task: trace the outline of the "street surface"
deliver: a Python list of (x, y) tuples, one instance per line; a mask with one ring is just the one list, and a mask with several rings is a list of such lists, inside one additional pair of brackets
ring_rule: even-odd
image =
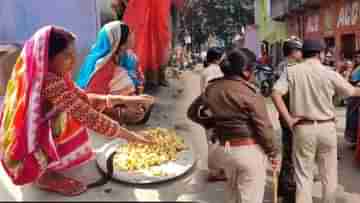
[[(158, 127), (175, 128), (185, 139), (191, 146), (197, 156), (198, 160), (197, 164), (194, 170), (187, 175), (174, 181), (162, 184), (143, 186), (138, 186), (123, 184), (115, 182), (110, 182), (105, 186), (89, 190), (87, 193), (77, 197), (65, 197), (55, 194), (41, 191), (31, 185), (23, 187), (17, 187), (12, 185), (2, 169), (0, 169), (0, 200), (35, 201), (82, 201), (87, 200), (98, 201), (190, 201), (190, 200), (207, 203), (216, 203), (224, 201), (224, 196), (223, 183), (209, 183), (205, 182), (206, 176), (207, 148), (203, 129), (186, 119), (186, 112), (187, 108), (192, 101), (199, 93), (199, 77), (196, 71), (192, 72), (188, 71), (183, 74), (180, 80), (171, 79), (171, 88), (161, 88), (157, 94), (158, 100), (150, 121), (145, 127)], [(337, 108), (338, 123), (339, 149), (343, 157), (339, 164), (339, 185), (337, 199), (337, 203), (360, 203), (360, 168), (356, 168), (353, 164), (353, 152), (345, 142), (344, 144), (343, 133), (345, 126), (345, 112), (343, 108)], [(94, 162), (88, 165), (74, 169), (66, 172), (67, 175), (77, 177), (77, 179), (87, 182), (91, 182), (100, 177)], [(270, 100), (268, 103), (270, 116), (275, 128), (279, 131), (278, 115)], [(94, 148), (97, 149), (109, 141), (94, 134), (92, 139)], [(271, 203), (272, 195), (271, 176), (269, 176), (268, 183), (266, 190), (266, 196), (264, 202)], [(313, 192), (315, 203), (320, 203), (321, 190), (320, 183), (316, 183)]]

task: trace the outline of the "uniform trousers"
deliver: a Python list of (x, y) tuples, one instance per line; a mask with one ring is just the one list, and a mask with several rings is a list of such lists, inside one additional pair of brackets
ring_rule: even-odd
[(247, 145), (235, 147), (231, 147), (227, 146), (217, 146), (210, 158), (219, 165), (223, 166), (227, 179), (225, 186), (226, 203), (263, 203), (264, 193), (266, 181), (266, 171), (268, 160), (262, 148), (258, 145)]
[(337, 167), (338, 163), (337, 158), (337, 142), (336, 127), (334, 122), (327, 122), (325, 123), (319, 123), (298, 125), (294, 128), (293, 147), (293, 161), (295, 170), (296, 192), (296, 203), (312, 203), (313, 173), (313, 169), (316, 163), (319, 168), (320, 180), (322, 184), (322, 203), (335, 203), (337, 184), (338, 171)]

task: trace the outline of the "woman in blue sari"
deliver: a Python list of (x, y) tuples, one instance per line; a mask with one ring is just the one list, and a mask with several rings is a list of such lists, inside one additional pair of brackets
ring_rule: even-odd
[[(103, 26), (99, 33), (95, 44), (86, 58), (80, 70), (76, 80), (77, 85), (88, 93), (120, 95), (134, 95), (142, 84), (141, 82), (137, 65), (137, 58), (133, 55), (129, 55), (129, 49), (134, 45), (134, 36), (129, 27), (120, 21), (113, 21)], [(113, 109), (106, 109), (106, 112), (109, 116), (122, 123), (133, 124), (144, 123), (148, 118), (151, 108), (151, 106), (142, 107), (134, 106), (129, 106), (125, 107), (120, 107)]]
[(143, 82), (143, 77), (139, 70), (137, 57), (131, 50), (134, 43), (134, 36), (127, 25), (122, 23), (121, 21), (114, 21), (103, 26), (98, 35), (97, 40), (84, 62), (77, 77), (76, 82), (78, 86), (91, 92), (98, 93), (111, 93), (127, 95), (130, 94), (134, 94), (135, 90), (142, 87)]
[[(356, 145), (357, 141), (358, 133), (359, 121), (360, 99), (359, 97), (353, 97), (348, 99), (347, 105), (346, 118), (345, 140), (353, 145)], [(355, 68), (352, 72), (350, 78), (350, 82), (354, 85), (360, 85), (360, 50), (355, 53), (355, 57), (354, 59), (356, 64)]]
[(136, 55), (133, 51), (133, 50), (130, 49), (126, 51), (126, 53), (122, 56), (120, 58), (120, 66), (124, 68), (127, 71), (128, 75), (132, 81), (136, 89), (137, 94), (139, 94), (143, 93), (144, 85), (144, 76), (140, 71), (139, 65), (139, 61)]

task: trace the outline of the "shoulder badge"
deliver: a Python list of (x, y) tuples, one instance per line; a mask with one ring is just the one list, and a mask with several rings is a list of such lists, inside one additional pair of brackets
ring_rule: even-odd
[(288, 64), (288, 68), (289, 67), (299, 64), (296, 62), (289, 62)]
[(300, 60), (302, 61), (290, 61), (288, 64), (289, 68), (291, 66), (294, 66), (300, 64), (304, 62), (304, 60)]

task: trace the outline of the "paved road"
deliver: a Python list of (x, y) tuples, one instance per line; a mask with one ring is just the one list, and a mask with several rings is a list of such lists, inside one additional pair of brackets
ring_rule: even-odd
[[(74, 197), (68, 198), (53, 194), (40, 191), (31, 186), (21, 187), (16, 187), (11, 184), (2, 170), (0, 170), (0, 200), (39, 200), (58, 201), (95, 200), (104, 201), (108, 200), (127, 201), (176, 201), (195, 200), (201, 202), (214, 203), (223, 202), (224, 198), (223, 183), (209, 184), (205, 182), (206, 173), (207, 149), (203, 130), (198, 126), (188, 121), (185, 116), (186, 110), (194, 97), (198, 95), (199, 91), (199, 79), (197, 74), (188, 72), (183, 75), (183, 81), (174, 80), (171, 87), (162, 89), (156, 94), (160, 98), (149, 123), (146, 127), (156, 126), (176, 128), (179, 132), (193, 148), (199, 160), (195, 170), (185, 177), (175, 181), (159, 185), (154, 185), (141, 187), (116, 183), (112, 182), (102, 187), (90, 190), (85, 194), (78, 197)], [(339, 184), (338, 203), (360, 203), (360, 169), (356, 169), (352, 164), (353, 152), (346, 145), (343, 140), (344, 122), (344, 109), (338, 109), (337, 113), (339, 120), (338, 124), (339, 136), (339, 146), (344, 158), (340, 161), (339, 168)], [(94, 181), (99, 177), (93, 162), (85, 167), (81, 167), (67, 172), (67, 175), (74, 176), (86, 182)], [(278, 128), (277, 113), (270, 101), (269, 103), (269, 111), (275, 128)], [(92, 137), (94, 148), (96, 149), (102, 146), (107, 140), (95, 135)], [(321, 188), (318, 182), (314, 188), (314, 198), (316, 203), (319, 202)], [(271, 180), (269, 176), (269, 183), (266, 190), (266, 197), (264, 202), (271, 203)], [(106, 189), (113, 189), (109, 194), (105, 192)]]

